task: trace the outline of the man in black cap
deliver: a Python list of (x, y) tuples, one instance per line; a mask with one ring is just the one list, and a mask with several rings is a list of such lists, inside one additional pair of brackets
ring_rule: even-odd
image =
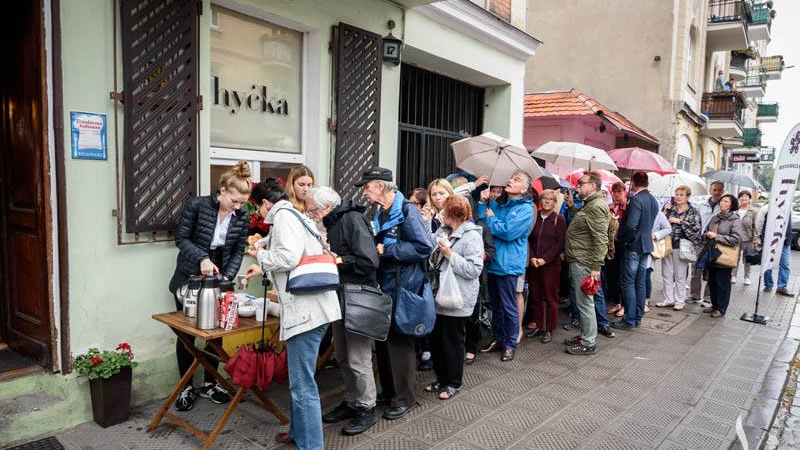
[[(433, 244), (417, 209), (398, 191), (393, 179), (391, 170), (379, 167), (372, 167), (364, 172), (355, 186), (360, 187), (365, 198), (378, 208), (372, 223), (376, 238), (376, 247), (380, 260), (378, 279), (383, 290), (392, 297), (396, 305), (399, 286), (419, 295), (423, 290), (425, 276), (421, 263), (429, 257), (433, 250)], [(415, 390), (415, 337), (399, 333), (393, 323), (386, 342), (376, 342), (376, 348), (382, 392), (378, 401), (389, 405), (382, 416), (389, 420), (398, 419), (406, 415), (416, 403)]]

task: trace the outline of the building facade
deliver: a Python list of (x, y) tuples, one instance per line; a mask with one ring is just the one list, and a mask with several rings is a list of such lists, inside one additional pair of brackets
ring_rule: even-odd
[[(632, 1), (563, 2), (552, 0), (529, 0), (528, 26), (545, 42), (535, 59), (529, 60), (526, 76), (526, 93), (577, 87), (613, 110), (620, 112), (660, 141), (659, 152), (681, 170), (695, 174), (727, 167), (730, 152), (743, 146), (744, 129), (754, 125), (767, 77), (753, 71), (762, 63), (759, 55), (766, 55), (772, 3), (756, 4), (749, 1), (681, 0), (671, 2), (644, 2)], [(725, 80), (732, 76), (739, 81), (735, 90), (715, 89), (720, 70)], [(569, 20), (581, 33), (563, 33), (563, 23)], [(744, 63), (738, 53), (752, 53), (754, 59)], [(763, 89), (751, 88), (751, 83)]]
[(365, 0), (276, 2), (251, 0), (60, 1), (21, 2), (4, 20), (3, 41), (19, 43), (3, 50), (12, 70), (3, 71), (2, 147), (6, 206), (12, 201), (28, 214), (15, 223), (7, 207), (2, 212), (4, 240), (3, 261), (18, 271), (4, 269), (0, 341), (32, 363), (20, 371), (0, 374), (0, 403), (25, 396), (34, 407), (2, 419), (0, 445), (91, 420), (87, 382), (71, 372), (70, 357), (91, 347), (112, 348), (121, 342), (130, 342), (140, 363), (134, 373), (133, 402), (138, 405), (166, 395), (177, 380), (173, 334), (149, 316), (175, 308), (167, 287), (178, 254), (170, 230), (186, 197), (212, 193), (220, 172), (240, 159), (251, 161), (256, 180), (284, 175), (293, 164), (305, 164), (315, 171), (317, 184), (336, 186), (345, 196), (354, 195), (352, 184), (362, 169), (376, 163), (394, 169), (404, 189), (453, 170), (449, 141), (486, 131), (522, 141), (525, 62), (541, 43), (526, 32), (526, 3), (522, 0), (381, 1)]

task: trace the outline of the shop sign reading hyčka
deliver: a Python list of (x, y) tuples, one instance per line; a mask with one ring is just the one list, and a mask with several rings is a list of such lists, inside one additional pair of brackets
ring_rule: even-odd
[(244, 104), (249, 111), (283, 115), (288, 115), (288, 101), (284, 98), (277, 99), (268, 97), (266, 85), (253, 84), (249, 91), (239, 91), (232, 89), (219, 88), (219, 76), (212, 76), (213, 90), (213, 104), (217, 106), (223, 106), (233, 115), (238, 114)]

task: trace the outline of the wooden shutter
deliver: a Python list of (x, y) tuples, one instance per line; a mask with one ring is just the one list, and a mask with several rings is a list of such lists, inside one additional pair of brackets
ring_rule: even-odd
[(182, 206), (186, 200), (197, 193), (198, 101), (198, 18), (202, 4), (196, 0), (120, 0), (124, 102), (124, 147), (125, 215), (126, 231), (130, 233), (175, 229)]
[(353, 184), (358, 180), (365, 169), (377, 164), (379, 151), (382, 47), (382, 38), (378, 35), (340, 22), (337, 39), (336, 140), (334, 170), (335, 187), (343, 199), (352, 199), (359, 193)]

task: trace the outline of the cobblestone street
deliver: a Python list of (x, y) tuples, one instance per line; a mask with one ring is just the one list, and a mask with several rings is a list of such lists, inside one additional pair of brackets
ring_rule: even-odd
[[(340, 425), (324, 429), (327, 449), (588, 449), (728, 449), (735, 440), (735, 420), (741, 416), (750, 440), (760, 438), (776, 408), (762, 389), (777, 384), (782, 391), (785, 374), (767, 375), (771, 365), (786, 364), (794, 358), (794, 349), (782, 344), (792, 321), (795, 299), (767, 293), (762, 299), (763, 312), (771, 318), (768, 327), (739, 321), (740, 313), (751, 310), (757, 284), (745, 288), (741, 283), (735, 285), (731, 308), (725, 320), (715, 320), (701, 314), (696, 304), (681, 312), (654, 308), (648, 314), (640, 332), (618, 332), (615, 339), (600, 338), (598, 355), (590, 357), (566, 355), (560, 342), (574, 332), (560, 330), (551, 344), (525, 339), (513, 363), (501, 363), (498, 356), (480, 356), (474, 365), (466, 367), (465, 388), (451, 401), (440, 401), (422, 391), (423, 384), (432, 380), (432, 372), (418, 372), (419, 404), (406, 418), (391, 422), (382, 419), (365, 434), (353, 437), (341, 436)], [(180, 430), (164, 423), (152, 436), (144, 431), (158, 404), (138, 409), (128, 422), (105, 430), (90, 422), (56, 435), (67, 449), (167, 449), (174, 450), (199, 448), (199, 441)], [(228, 449), (280, 448), (272, 437), (285, 429), (250, 401), (240, 406), (213, 448)], [(337, 370), (329, 370), (319, 378), (325, 412), (339, 403), (340, 387)], [(191, 422), (209, 429), (223, 409), (201, 399), (192, 411), (182, 414)], [(271, 393), (281, 409), (289, 411), (288, 389), (282, 385)], [(798, 429), (797, 406), (786, 419), (788, 427)], [(793, 273), (798, 273), (800, 258), (795, 252)], [(660, 276), (654, 276), (655, 292), (659, 292)], [(797, 291), (797, 278), (793, 277), (789, 287)]]

